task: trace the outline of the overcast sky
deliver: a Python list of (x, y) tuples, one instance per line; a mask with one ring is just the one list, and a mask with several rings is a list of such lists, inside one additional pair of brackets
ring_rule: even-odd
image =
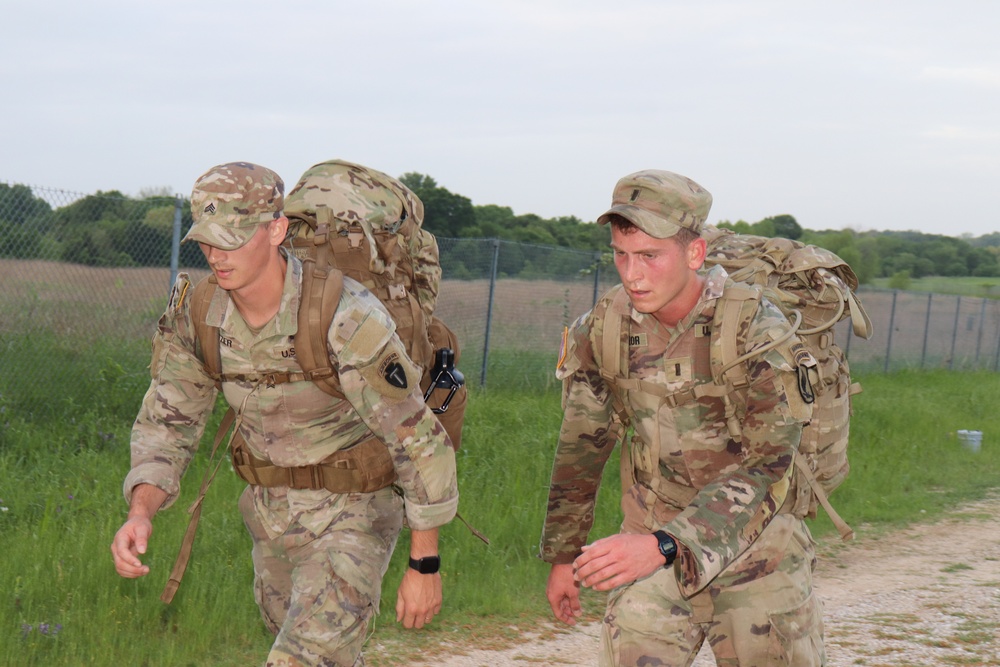
[(956, 236), (1000, 232), (1000, 1), (924, 0), (811, 2), (807, 0), (718, 1), (540, 0), (510, 1), (171, 0), (153, 3), (119, 0), (15, 0), (3, 3), (3, 38), (0, 42), (0, 180), (88, 193), (116, 189), (132, 196), (153, 188), (189, 195), (192, 182), (212, 165), (241, 159), (266, 165), (284, 176), (288, 189), (311, 164), (336, 157), (360, 162), (397, 176), (415, 170), (477, 204), (497, 204), (546, 217), (569, 215), (592, 221), (607, 208), (616, 179), (639, 169), (660, 168), (688, 175), (714, 194), (711, 222), (791, 214), (807, 229), (912, 230)]

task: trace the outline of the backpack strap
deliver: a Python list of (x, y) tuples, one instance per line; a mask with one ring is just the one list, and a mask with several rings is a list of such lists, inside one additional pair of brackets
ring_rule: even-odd
[(196, 354), (202, 362), (206, 371), (215, 382), (218, 389), (221, 385), (221, 359), (219, 345), (219, 329), (206, 323), (207, 312), (217, 290), (217, 279), (213, 273), (197, 283), (194, 289), (191, 304), (191, 317), (195, 333), (195, 340)]
[(309, 257), (303, 260), (302, 293), (298, 316), (298, 328), (295, 340), (296, 358), (305, 376), (324, 392), (336, 398), (344, 399), (338, 376), (329, 359), (328, 334), (343, 291), (343, 273), (329, 265), (325, 260), (326, 248), (330, 247), (326, 241), (327, 228), (321, 233), (319, 227), (314, 238), (319, 245), (317, 257)]

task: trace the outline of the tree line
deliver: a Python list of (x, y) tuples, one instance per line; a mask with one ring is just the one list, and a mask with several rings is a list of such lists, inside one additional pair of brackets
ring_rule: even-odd
[[(98, 192), (54, 208), (28, 186), (0, 183), (0, 257), (27, 259), (51, 259), (94, 266), (169, 266), (176, 198), (167, 196), (133, 198), (116, 191)], [(863, 284), (882, 277), (971, 276), (1000, 277), (1000, 232), (973, 238), (960, 238), (917, 232), (830, 230), (816, 231), (803, 228), (791, 214), (780, 214), (752, 223), (741, 220), (715, 223), (738, 233), (789, 238), (831, 250), (851, 265)], [(510, 207), (495, 205), (476, 205), (467, 197), (449, 191), (429, 176), (410, 171), (399, 178), (421, 198), (425, 208), (424, 227), (440, 238), (456, 239), (461, 252), (450, 252), (443, 260), (450, 278), (472, 277), (479, 267), (489, 265), (481, 244), (470, 244), (471, 239), (492, 239), (541, 246), (554, 246), (595, 254), (608, 252), (609, 228), (571, 216), (545, 218), (531, 213), (516, 215)], [(519, 262), (515, 252), (500, 269), (503, 275), (525, 277), (552, 267), (533, 266), (523, 253)], [(181, 245), (181, 266), (205, 266), (200, 250), (193, 244)], [(182, 225), (185, 230), (191, 222), (189, 201), (182, 200)]]

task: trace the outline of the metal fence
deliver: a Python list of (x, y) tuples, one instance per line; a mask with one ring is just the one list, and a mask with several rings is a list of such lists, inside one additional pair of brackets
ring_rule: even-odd
[[(95, 343), (128, 350), (144, 364), (148, 361), (148, 343), (177, 270), (189, 271), (195, 279), (208, 272), (195, 244), (177, 245), (183, 231), (191, 224), (186, 202), (180, 197), (133, 199), (0, 183), (0, 367), (0, 394), (10, 395), (47, 370), (20, 367), (14, 372), (16, 341), (29, 336), (47, 341), (70, 340), (76, 354), (85, 354)], [(595, 253), (487, 239), (439, 239), (444, 274), (437, 314), (456, 331), (463, 347), (461, 367), (471, 383), (487, 386), (551, 384), (563, 327), (592, 306), (599, 294), (618, 281), (613, 269), (601, 265)], [(884, 372), (906, 368), (997, 369), (1000, 364), (1000, 300), (866, 289), (860, 296), (874, 324), (875, 335), (867, 341), (847, 336), (848, 323), (838, 324), (838, 341), (846, 348), (854, 370)]]

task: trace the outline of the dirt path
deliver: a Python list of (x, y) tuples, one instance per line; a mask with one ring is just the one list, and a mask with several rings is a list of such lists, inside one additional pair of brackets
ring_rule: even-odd
[[(1000, 497), (966, 507), (941, 521), (882, 536), (873, 535), (860, 525), (858, 541), (846, 546), (821, 544), (821, 558), (815, 585), (823, 599), (829, 667), (948, 666), (1000, 666)], [(506, 650), (479, 650), (434, 657), (435, 667), (579, 667), (596, 665), (599, 625), (590, 625), (570, 630), (549, 628)], [(716, 665), (707, 648), (699, 655), (694, 667)]]

